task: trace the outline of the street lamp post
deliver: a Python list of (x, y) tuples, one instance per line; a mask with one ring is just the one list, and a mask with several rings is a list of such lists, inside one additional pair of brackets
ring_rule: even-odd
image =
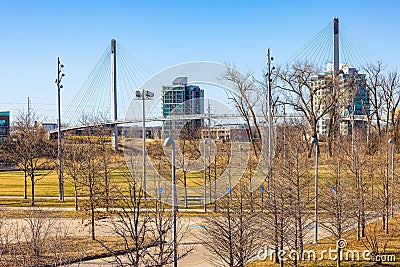
[(143, 146), (142, 150), (143, 154), (143, 194), (145, 201), (146, 199), (146, 136), (145, 115), (145, 100), (150, 100), (154, 97), (154, 93), (151, 92), (143, 89), (141, 93), (141, 91), (136, 91), (136, 95), (137, 99), (142, 100), (142, 120), (143, 118), (142, 127), (142, 132)]
[(177, 267), (177, 231), (176, 227), (177, 205), (176, 184), (175, 162), (175, 144), (173, 139), (169, 137), (164, 141), (164, 147), (166, 147), (171, 146), (172, 150), (172, 225), (173, 255), (172, 253), (173, 259), (173, 267)]
[(394, 138), (390, 138), (388, 141), (388, 142), (391, 146), (391, 165), (392, 169), (391, 186), (391, 193), (390, 206), (391, 218), (394, 218), (393, 202), (394, 200), (394, 175), (395, 177), (394, 168), (394, 150), (395, 142)]
[(270, 54), (270, 50), (268, 47), (267, 54), (267, 73), (265, 74), (267, 90), (267, 108), (268, 130), (268, 193), (270, 198), (272, 195), (272, 138), (273, 116), (273, 108), (272, 91), (272, 85), (271, 87), (272, 77), (271, 79), (272, 70), (276, 69), (273, 66), (271, 69), (271, 62), (273, 59)]
[(204, 160), (203, 168), (204, 166), (203, 175), (203, 183), (204, 189), (203, 187), (204, 192), (203, 193), (203, 204), (204, 212), (207, 212), (206, 199), (206, 193), (207, 189), (206, 184), (207, 184), (206, 175), (207, 169), (206, 158), (207, 160), (206, 153), (206, 146), (208, 142), (206, 138), (204, 141), (204, 146), (203, 150), (204, 156), (203, 154)]
[(312, 243), (317, 244), (318, 242), (318, 163), (319, 149), (318, 140), (317, 136), (316, 136), (312, 138), (311, 144), (315, 144), (316, 151), (315, 154), (315, 208), (314, 212), (315, 218), (314, 240), (314, 242)]
[(242, 159), (243, 145), (241, 144), (239, 145), (240, 153), (240, 171), (242, 168)]
[(57, 57), (57, 78), (55, 81), (56, 85), (57, 83), (58, 97), (58, 119), (57, 123), (58, 127), (58, 151), (57, 155), (58, 159), (58, 167), (59, 171), (58, 175), (59, 181), (59, 200), (64, 201), (63, 177), (62, 158), (62, 154), (61, 133), (61, 105), (60, 90), (64, 87), (61, 83), (62, 79), (65, 75), (66, 74), (62, 73), (62, 69), (64, 66), (60, 61), (60, 57)]

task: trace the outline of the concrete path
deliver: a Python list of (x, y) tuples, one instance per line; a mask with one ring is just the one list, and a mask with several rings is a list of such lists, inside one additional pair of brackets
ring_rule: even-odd
[[(190, 229), (182, 242), (181, 246), (193, 247), (193, 251), (187, 256), (178, 262), (178, 266), (210, 267), (212, 266), (207, 259), (209, 256), (207, 251), (198, 238), (204, 230), (203, 225), (205, 219), (199, 216), (185, 216), (180, 218), (184, 228), (185, 227)], [(90, 236), (90, 220), (72, 219), (55, 219), (59, 222), (62, 223), (68, 227), (68, 231), (70, 235), (81, 236)], [(109, 226), (108, 220), (100, 220), (96, 222), (96, 234), (99, 236), (109, 236), (113, 234)], [(108, 266), (113, 266), (109, 263), (111, 259), (99, 259), (70, 265), (74, 267), (83, 266), (87, 267)], [(305, 239), (307, 243), (312, 241), (313, 231), (311, 228)], [(319, 238), (325, 237), (330, 234), (321, 228), (319, 230)], [(28, 208), (4, 208), (4, 210), (23, 210)], [(43, 208), (47, 210), (70, 210), (63, 208)], [(189, 211), (202, 212), (200, 208), (199, 210), (191, 210)], [(184, 212), (184, 209), (180, 210)]]
[[(208, 254), (206, 250), (196, 236), (199, 236), (203, 230), (201, 226), (203, 218), (195, 217), (193, 218), (182, 218), (183, 225), (188, 227), (189, 231), (186, 236), (182, 241), (182, 246), (190, 247), (194, 248), (190, 254), (184, 258), (178, 261), (178, 266), (184, 267), (188, 266), (199, 267), (212, 267), (212, 265), (208, 263), (206, 256)], [(73, 267), (77, 267), (81, 266), (88, 267), (107, 266), (108, 267), (113, 265), (106, 261), (110, 261), (112, 259), (99, 259), (97, 260), (89, 261), (77, 264), (70, 265)], [(99, 235), (103, 234), (105, 235), (110, 234), (106, 229), (104, 223), (103, 226), (98, 225), (97, 231)]]

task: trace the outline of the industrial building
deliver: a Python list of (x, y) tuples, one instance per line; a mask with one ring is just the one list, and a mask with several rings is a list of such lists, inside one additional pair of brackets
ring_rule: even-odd
[(227, 142), (248, 142), (249, 140), (248, 134), (249, 134), (248, 126), (245, 124), (225, 124), (223, 125), (216, 125), (212, 127), (208, 128), (204, 128), (202, 131), (202, 138), (205, 139), (210, 139), (218, 141)]

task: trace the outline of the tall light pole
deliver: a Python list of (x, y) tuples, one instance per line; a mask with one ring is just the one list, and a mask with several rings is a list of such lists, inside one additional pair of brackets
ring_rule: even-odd
[(394, 168), (394, 150), (395, 142), (394, 138), (390, 138), (388, 141), (388, 142), (391, 146), (391, 164), (392, 170), (391, 187), (391, 201), (390, 199), (391, 218), (394, 218), (393, 202), (394, 200), (394, 175), (395, 177)]
[(243, 144), (241, 144), (239, 145), (240, 153), (240, 171), (242, 168), (242, 156), (243, 148)]
[(206, 188), (207, 182), (206, 175), (207, 169), (207, 165), (206, 161), (207, 157), (206, 152), (206, 146), (208, 142), (206, 138), (203, 143), (204, 143), (203, 153), (204, 161), (203, 168), (204, 166), (203, 175), (203, 191), (204, 189), (203, 196), (203, 204), (204, 212), (207, 212), (206, 199), (206, 194), (207, 186)]
[(169, 137), (164, 141), (164, 147), (166, 147), (171, 146), (172, 150), (172, 203), (172, 231), (173, 253), (173, 267), (177, 267), (177, 231), (176, 227), (177, 205), (176, 184), (175, 163), (175, 143), (173, 139)]
[(58, 167), (59, 171), (58, 175), (59, 181), (59, 200), (64, 201), (63, 177), (62, 158), (62, 154), (61, 133), (61, 115), (60, 108), (61, 110), (60, 94), (60, 90), (64, 87), (61, 83), (62, 79), (65, 75), (66, 74), (62, 73), (62, 69), (64, 66), (60, 61), (60, 57), (57, 57), (57, 78), (55, 81), (56, 85), (57, 83), (58, 97), (58, 119), (57, 123), (58, 127), (58, 155), (57, 153), (58, 161)]
[(312, 243), (317, 244), (318, 242), (318, 163), (319, 149), (318, 140), (317, 136), (316, 136), (312, 138), (311, 143), (311, 144), (315, 144), (316, 151), (315, 154), (315, 208), (314, 212), (315, 220), (314, 239), (314, 242)]
[(286, 160), (286, 106), (284, 105), (286, 105), (284, 102), (283, 107), (283, 113), (284, 119), (283, 117), (284, 122), (283, 129), (283, 157), (285, 162)]
[(267, 72), (265, 75), (267, 90), (267, 107), (268, 129), (268, 192), (269, 196), (271, 196), (272, 184), (272, 135), (273, 119), (272, 104), (273, 106), (272, 96), (271, 81), (272, 83), (271, 73), (274, 68), (273, 66), (271, 69), (271, 62), (274, 58), (270, 56), (270, 50), (268, 47), (267, 54)]
[(155, 94), (151, 92), (143, 89), (141, 93), (141, 91), (136, 91), (136, 95), (137, 99), (142, 100), (142, 117), (143, 121), (142, 126), (142, 134), (143, 146), (142, 150), (143, 154), (143, 193), (145, 201), (146, 199), (146, 136), (145, 115), (145, 100), (149, 100), (153, 99), (154, 95)]

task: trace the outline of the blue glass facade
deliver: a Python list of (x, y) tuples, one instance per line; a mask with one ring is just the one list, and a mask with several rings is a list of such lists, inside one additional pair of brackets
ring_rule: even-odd
[[(171, 136), (171, 130), (181, 130), (184, 126), (189, 124), (192, 128), (201, 127), (203, 123), (201, 119), (183, 119), (184, 115), (204, 114), (204, 91), (198, 86), (187, 84), (187, 77), (177, 77), (171, 85), (162, 86), (162, 113), (164, 118), (170, 118), (171, 120), (164, 121), (163, 126), (163, 136)], [(179, 116), (179, 119), (173, 119), (173, 116)]]
[(9, 135), (10, 123), (10, 112), (8, 111), (4, 112), (0, 112), (0, 142), (6, 137)]
[[(358, 73), (357, 69), (346, 64), (341, 64), (339, 72), (335, 78), (335, 87), (333, 85), (332, 71), (327, 70), (324, 74), (312, 76), (310, 80), (311, 86), (316, 92), (314, 99), (314, 106), (325, 108), (325, 98), (331, 98), (334, 88), (338, 90), (340, 96), (339, 107), (338, 105), (340, 116), (340, 130), (341, 134), (346, 135), (350, 133), (351, 126), (351, 122), (354, 118), (355, 125), (361, 127), (366, 126), (366, 115), (370, 115), (370, 102), (367, 94), (366, 81), (366, 75)], [(317, 132), (322, 135), (327, 135), (330, 119), (328, 114), (317, 122)]]

